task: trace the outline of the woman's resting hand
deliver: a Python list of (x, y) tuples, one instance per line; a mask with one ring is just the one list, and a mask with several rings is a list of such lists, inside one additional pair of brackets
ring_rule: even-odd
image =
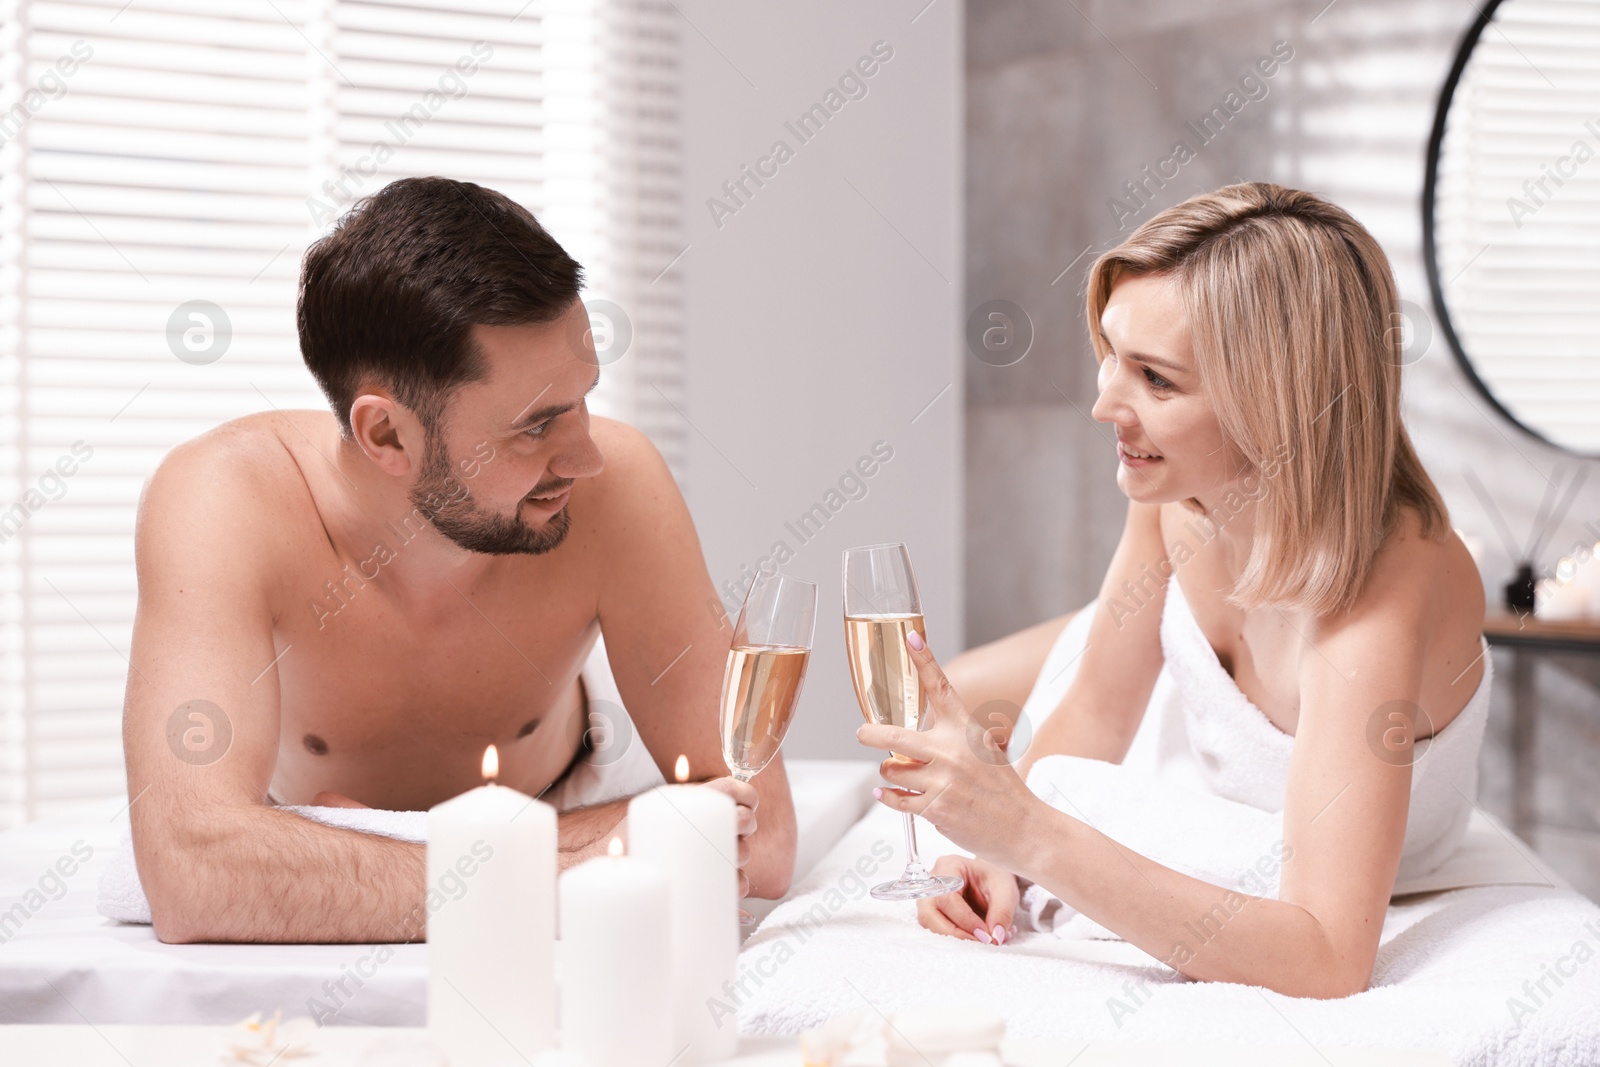
[(1020, 897), (1017, 876), (996, 865), (983, 860), (959, 855), (945, 855), (935, 862), (931, 872), (937, 875), (961, 875), (965, 880), (965, 887), (959, 892), (919, 900), (917, 904), (919, 924), (933, 932), (989, 944), (1003, 944), (1015, 934), (1014, 916)]

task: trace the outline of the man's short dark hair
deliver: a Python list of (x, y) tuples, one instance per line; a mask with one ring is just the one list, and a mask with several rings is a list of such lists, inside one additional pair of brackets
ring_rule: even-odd
[(487, 366), (470, 333), (472, 325), (525, 325), (555, 321), (569, 308), (581, 289), (582, 267), (563, 250), (528, 210), (502, 194), (470, 183), (440, 177), (404, 178), (359, 201), (304, 256), (296, 318), (303, 359), (330, 402), (344, 434), (350, 436), (350, 407), (362, 386), (384, 385), (431, 430), (437, 426), (453, 389), (486, 376)]

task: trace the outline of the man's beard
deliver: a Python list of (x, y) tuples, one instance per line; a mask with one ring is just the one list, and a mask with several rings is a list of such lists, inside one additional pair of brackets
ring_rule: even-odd
[(496, 555), (519, 554), (544, 554), (556, 548), (564, 541), (571, 525), (569, 511), (565, 506), (538, 528), (529, 528), (520, 518), (520, 500), (516, 512), (508, 517), (481, 510), (471, 494), (456, 500), (451, 488), (462, 484), (454, 475), (438, 432), (429, 432), (423, 471), (409, 493), (409, 502), (431, 521), (438, 531), (460, 547), (473, 552)]

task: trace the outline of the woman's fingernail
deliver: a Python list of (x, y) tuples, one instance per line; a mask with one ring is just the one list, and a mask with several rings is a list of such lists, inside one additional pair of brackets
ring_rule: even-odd
[(876, 787), (872, 790), (872, 794), (875, 799), (881, 799), (882, 795), (882, 789)]
[(992, 943), (992, 939), (988, 933), (982, 927), (974, 928), (974, 936), (978, 938), (982, 943), (988, 944)]
[(1007, 938), (1007, 933), (1004, 927), (996, 923), (993, 929), (993, 935), (997, 943), (1003, 944)]
[(860, 739), (861, 732), (865, 724), (861, 725), (863, 726), (858, 726), (855, 732), (856, 736)]
[(925, 646), (922, 636), (917, 632), (913, 630), (908, 632), (906, 639), (908, 646), (914, 650), (921, 651)]
[(1015, 937), (1016, 933), (1016, 927), (1013, 923), (1008, 929), (1008, 940)]

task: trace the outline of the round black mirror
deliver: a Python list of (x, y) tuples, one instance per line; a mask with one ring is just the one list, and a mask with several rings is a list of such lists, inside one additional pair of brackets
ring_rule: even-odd
[(1442, 90), (1429, 144), (1423, 197), (1424, 259), (1440, 330), (1474, 386), (1505, 416), (1539, 439), (1574, 454), (1600, 458), (1600, 0), (1490, 0), (1465, 35)]

